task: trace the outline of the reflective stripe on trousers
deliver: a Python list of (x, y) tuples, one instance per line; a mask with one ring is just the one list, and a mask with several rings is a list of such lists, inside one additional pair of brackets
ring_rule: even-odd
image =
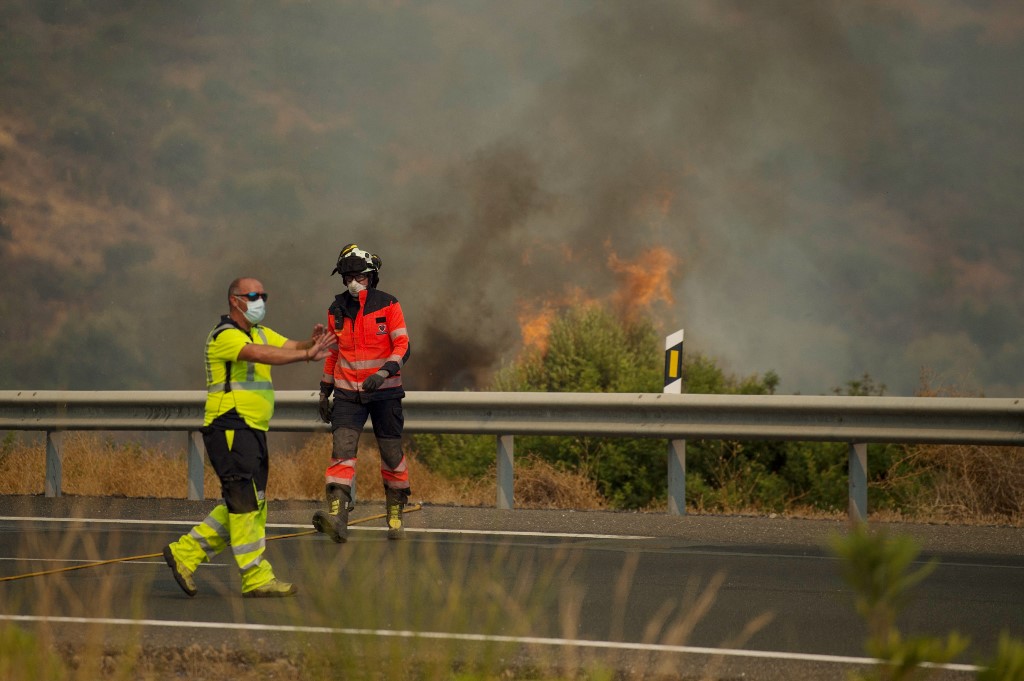
[(356, 467), (357, 459), (353, 457), (348, 459), (332, 459), (326, 471), (325, 477), (327, 484), (332, 484), (351, 485), (356, 473)]
[(261, 491), (258, 495), (258, 510), (249, 513), (231, 514), (224, 503), (218, 504), (202, 522), (170, 545), (174, 557), (193, 572), (202, 563), (208, 562), (230, 545), (241, 574), (243, 593), (264, 585), (274, 579), (273, 567), (263, 556), (265, 549), (265, 529), (267, 513), (265, 496)]

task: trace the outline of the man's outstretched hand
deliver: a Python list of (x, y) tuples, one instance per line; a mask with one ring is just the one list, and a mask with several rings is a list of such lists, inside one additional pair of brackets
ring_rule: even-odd
[(307, 351), (307, 359), (317, 361), (326, 358), (337, 345), (337, 338), (335, 334), (327, 332), (322, 324), (318, 324), (314, 329), (313, 335), (311, 339), (312, 345)]

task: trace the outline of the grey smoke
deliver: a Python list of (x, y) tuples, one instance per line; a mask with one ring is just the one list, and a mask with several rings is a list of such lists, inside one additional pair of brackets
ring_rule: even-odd
[[(322, 318), (341, 281), (328, 277), (340, 245), (354, 241), (384, 258), (380, 286), (403, 301), (414, 344), (406, 381), (412, 389), (480, 388), (520, 347), (518, 315), (572, 298), (573, 290), (610, 304), (622, 283), (608, 265), (610, 256), (634, 264), (655, 248), (675, 256), (671, 301), (655, 300), (649, 311), (667, 333), (685, 327), (688, 351), (709, 354), (737, 375), (777, 371), (781, 392), (824, 393), (867, 372), (894, 394), (913, 394), (925, 369), (935, 380), (992, 396), (1022, 393), (1024, 352), (1017, 339), (1024, 317), (1024, 286), (1019, 231), (1024, 208), (1019, 189), (1024, 148), (1024, 92), (1019, 88), (1024, 9), (1011, 4), (964, 10), (873, 2), (549, 2), (486, 3), (447, 1), (396, 5), (203, 5), (130, 14), (134, 33), (76, 46), (91, 59), (133, 50), (160, 55), (164, 79), (183, 84), (179, 100), (168, 99), (156, 124), (125, 108), (103, 151), (112, 158), (161, 140), (165, 174), (190, 186), (168, 191), (158, 209), (137, 196), (121, 197), (125, 169), (109, 159), (87, 160), (115, 204), (125, 207), (123, 247), (109, 249), (104, 273), (83, 254), (75, 275), (40, 260), (11, 259), (29, 232), (7, 219), (0, 234), (7, 286), (30, 283), (38, 303), (6, 310), (12, 328), (46, 330), (29, 311), (62, 307), (50, 289), (77, 286), (90, 292), (92, 338), (123, 328), (122, 348), (81, 347), (84, 357), (104, 357), (98, 377), (66, 372), (57, 380), (74, 386), (194, 388), (202, 378), (196, 360), (202, 339), (223, 308), (222, 287), (241, 272), (259, 275), (272, 293), (268, 324), (297, 337)], [(112, 68), (103, 88), (68, 99), (107, 101), (133, 74)], [(274, 374), (282, 388), (315, 387), (316, 375), (286, 368)], [(75, 20), (116, 22), (117, 9), (98, 6)], [(29, 340), (11, 330), (0, 338), (10, 357)], [(33, 214), (19, 197), (6, 212), (20, 220)], [(158, 367), (140, 350), (156, 343), (164, 350)], [(188, 154), (205, 159), (202, 175), (189, 174)], [(0, 164), (0, 189), (13, 169), (11, 161)], [(132, 96), (147, 103), (145, 88), (135, 83)], [(120, 360), (130, 360), (130, 379), (119, 373)], [(54, 29), (25, 19), (35, 33)]]

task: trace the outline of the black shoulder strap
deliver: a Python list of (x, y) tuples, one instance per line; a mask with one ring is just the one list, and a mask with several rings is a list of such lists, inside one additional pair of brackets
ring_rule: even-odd
[[(226, 315), (221, 318), (220, 324), (213, 330), (210, 339), (211, 341), (217, 338), (220, 333), (231, 328), (234, 328), (240, 331), (248, 337), (248, 335), (240, 325), (228, 316)], [(225, 364), (226, 372), (224, 393), (231, 392), (231, 374), (233, 362), (228, 360)]]

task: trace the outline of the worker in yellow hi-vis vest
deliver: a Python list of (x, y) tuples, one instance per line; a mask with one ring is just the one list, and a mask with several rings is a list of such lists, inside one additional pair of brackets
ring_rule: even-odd
[(241, 574), (242, 594), (246, 597), (275, 597), (296, 594), (294, 585), (277, 579), (269, 561), (265, 560), (266, 492), (269, 464), (266, 434), (274, 411), (274, 394), (271, 378), (271, 365), (323, 360), (337, 341), (334, 334), (326, 332), (323, 324), (315, 324), (310, 340), (293, 341), (263, 325), (268, 295), (259, 279), (244, 277), (233, 280), (228, 289), (229, 315), (224, 315), (206, 339), (205, 356), (207, 395), (202, 434), (208, 458), (221, 482), (223, 499), (201, 523), (164, 548), (163, 555), (178, 585), (191, 597), (197, 593), (194, 574), (198, 566), (230, 546)]

